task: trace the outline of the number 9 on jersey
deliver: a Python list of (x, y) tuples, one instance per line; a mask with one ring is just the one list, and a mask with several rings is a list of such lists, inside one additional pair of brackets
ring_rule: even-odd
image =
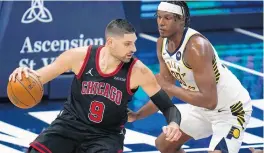
[(90, 110), (89, 108), (90, 113), (88, 115), (88, 119), (89, 117), (90, 121), (97, 123), (98, 123), (102, 122), (103, 118), (104, 111), (105, 107), (104, 103), (96, 101), (92, 101), (90, 105)]

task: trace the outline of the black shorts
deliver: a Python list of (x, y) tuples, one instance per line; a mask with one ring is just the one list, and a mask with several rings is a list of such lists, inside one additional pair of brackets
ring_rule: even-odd
[(34, 142), (31, 143), (28, 152), (33, 148), (41, 153), (123, 153), (124, 134), (122, 134), (126, 132), (116, 133), (107, 133), (107, 132), (92, 126), (85, 125), (79, 121), (72, 115), (64, 111), (60, 116), (55, 119), (49, 127), (45, 130), (36, 138)]

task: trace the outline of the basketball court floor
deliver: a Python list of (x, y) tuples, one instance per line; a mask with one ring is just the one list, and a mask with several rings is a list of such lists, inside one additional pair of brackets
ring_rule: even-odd
[[(203, 33), (212, 43), (214, 45), (223, 61), (238, 78), (241, 82), (248, 90), (253, 100), (253, 110), (252, 117), (248, 126), (240, 153), (249, 153), (248, 147), (263, 149), (263, 128), (264, 124), (263, 119), (264, 102), (263, 97), (263, 36), (262, 29), (256, 30), (246, 30), (237, 28), (231, 31), (207, 32)], [(28, 145), (31, 141), (55, 119), (63, 105), (64, 100), (58, 100), (54, 101), (44, 101), (33, 109), (23, 110), (15, 107), (8, 102), (4, 104), (0, 103), (0, 153), (21, 153), (25, 152)], [(130, 153), (157, 153), (154, 143), (156, 137), (160, 134), (162, 126), (165, 125), (165, 120), (159, 112), (147, 118), (126, 125), (127, 131), (124, 152)], [(153, 72), (157, 73), (159, 69), (157, 62), (155, 47), (156, 46), (155, 42), (158, 35), (152, 34), (138, 34), (139, 38), (137, 44), (138, 48), (137, 57), (150, 67)], [(192, 140), (186, 143), (183, 147), (186, 152), (206, 153), (210, 139), (211, 137), (196, 141)], [(128, 106), (133, 110), (137, 110), (148, 101), (148, 98), (144, 92), (140, 89), (135, 95), (133, 101)], [(174, 103), (182, 110), (187, 109), (188, 105), (187, 104), (176, 99), (173, 99)]]

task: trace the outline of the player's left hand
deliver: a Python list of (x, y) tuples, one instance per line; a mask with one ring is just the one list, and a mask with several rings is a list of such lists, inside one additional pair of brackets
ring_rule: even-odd
[(180, 138), (182, 134), (181, 132), (178, 124), (174, 122), (171, 122), (169, 125), (165, 126), (162, 128), (163, 132), (166, 136), (166, 140), (171, 142), (176, 141)]

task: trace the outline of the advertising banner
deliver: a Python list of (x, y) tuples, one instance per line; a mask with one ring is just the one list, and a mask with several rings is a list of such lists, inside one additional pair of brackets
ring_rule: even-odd
[[(107, 24), (112, 20), (116, 18), (124, 18), (122, 2), (104, 2), (76, 1), (78, 2), (62, 1), (57, 2), (53, 1), (33, 0), (32, 1), (2, 2), (1, 12), (1, 16), (7, 19), (2, 21), (6, 24), (5, 28), (1, 23), (0, 52), (0, 97), (6, 96), (6, 88), (9, 74), (18, 66), (26, 66), (35, 70), (39, 68), (47, 65), (54, 61), (58, 55), (64, 51), (74, 47), (90, 45), (100, 45), (104, 44), (104, 31)], [(3, 7), (8, 7), (11, 9), (6, 9)]]

